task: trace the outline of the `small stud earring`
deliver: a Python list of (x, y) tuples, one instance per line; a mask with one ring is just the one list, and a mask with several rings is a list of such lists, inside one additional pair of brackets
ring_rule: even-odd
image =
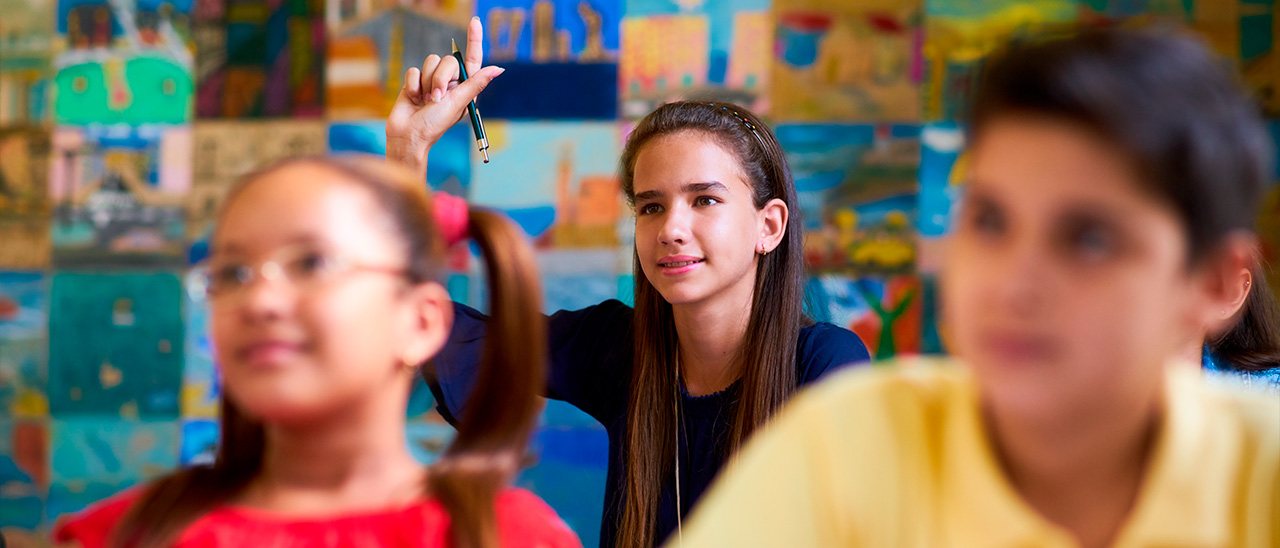
[(401, 363), (403, 367), (410, 369), (414, 369), (420, 364), (420, 360), (416, 360), (407, 353), (401, 359)]

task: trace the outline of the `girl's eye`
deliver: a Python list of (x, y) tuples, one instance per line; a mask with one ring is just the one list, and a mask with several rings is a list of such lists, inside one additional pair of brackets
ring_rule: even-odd
[(254, 274), (252, 268), (245, 264), (233, 263), (213, 266), (209, 270), (209, 285), (211, 290), (223, 290), (237, 288), (251, 283)]
[(637, 211), (639, 215), (647, 215), (657, 213), (661, 211), (661, 206), (655, 203), (650, 203), (646, 204), (642, 204)]
[(718, 198), (707, 196), (700, 196), (695, 201), (695, 206), (708, 206), (713, 205), (721, 202)]
[(1067, 232), (1066, 242), (1071, 252), (1077, 256), (1089, 260), (1095, 260), (1104, 258), (1112, 253), (1116, 246), (1116, 239), (1114, 234), (1105, 227), (1092, 224), (1082, 224)]
[(986, 204), (975, 204), (969, 216), (969, 221), (972, 227), (980, 233), (989, 234), (998, 234), (1003, 232), (1006, 223), (1004, 217), (998, 209)]
[(321, 275), (333, 266), (333, 261), (320, 252), (314, 251), (309, 251), (300, 255), (288, 263), (289, 276), (296, 279), (304, 279), (316, 277)]

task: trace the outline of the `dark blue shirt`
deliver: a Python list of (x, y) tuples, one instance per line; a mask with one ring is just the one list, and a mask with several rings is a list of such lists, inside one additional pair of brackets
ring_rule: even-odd
[[(624, 506), (627, 410), (633, 353), (633, 309), (615, 299), (580, 310), (558, 312), (549, 317), (550, 363), (546, 396), (570, 403), (595, 418), (607, 429), (609, 453), (600, 542), (601, 547), (613, 548)], [(681, 412), (684, 433), (677, 437), (680, 460), (680, 515), (685, 517), (709, 486), (728, 456), (725, 450), (740, 384), (736, 382), (724, 391), (699, 397), (683, 393)], [(434, 360), (436, 380), (429, 383), (445, 419), (452, 423), (460, 416), (476, 377), (487, 317), (471, 308), (455, 303), (455, 320), (448, 344)], [(800, 385), (808, 384), (843, 365), (869, 361), (869, 352), (855, 333), (828, 323), (818, 323), (802, 328), (796, 345), (797, 378)], [(677, 527), (674, 472), (672, 480), (664, 487), (659, 506), (657, 539), (664, 539)]]

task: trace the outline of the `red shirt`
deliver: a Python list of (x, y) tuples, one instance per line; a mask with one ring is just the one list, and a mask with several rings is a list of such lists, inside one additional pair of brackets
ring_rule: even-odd
[[(179, 537), (173, 548), (268, 548), (321, 547), (325, 548), (446, 547), (450, 519), (442, 504), (429, 498), (406, 507), (322, 518), (297, 518), (274, 516), (269, 513), (236, 506), (219, 507), (192, 522)], [(507, 489), (496, 498), (496, 514), (501, 545), (508, 548), (582, 548), (579, 539), (548, 505), (532, 493), (519, 489)], [(54, 537), (58, 542), (78, 541), (83, 548), (105, 548), (111, 532), (132, 504), (141, 494), (141, 490), (133, 489), (99, 502), (55, 528)]]

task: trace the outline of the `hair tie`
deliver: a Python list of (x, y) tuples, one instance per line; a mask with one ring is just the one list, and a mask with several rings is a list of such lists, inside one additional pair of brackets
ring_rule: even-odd
[(469, 238), (469, 206), (464, 199), (442, 192), (432, 192), (434, 214), (447, 248)]

